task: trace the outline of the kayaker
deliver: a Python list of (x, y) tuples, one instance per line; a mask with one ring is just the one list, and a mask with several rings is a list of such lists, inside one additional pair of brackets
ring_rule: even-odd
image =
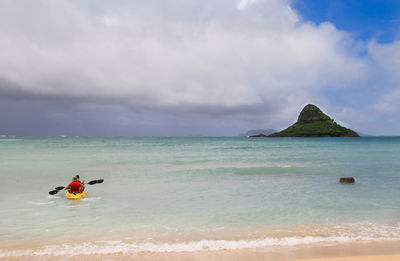
[(85, 181), (81, 182), (80, 179), (80, 177), (77, 173), (76, 178), (77, 178), (79, 183), (82, 185), (79, 192), (81, 192), (79, 193), (83, 192), (84, 188), (84, 185)]
[(69, 191), (69, 193), (81, 193), (84, 189), (84, 187), (82, 183), (80, 183), (80, 182), (76, 176), (72, 178), (74, 179), (73, 180), (65, 189)]

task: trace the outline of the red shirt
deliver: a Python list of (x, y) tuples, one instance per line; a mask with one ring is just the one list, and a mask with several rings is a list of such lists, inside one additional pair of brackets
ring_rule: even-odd
[(76, 191), (79, 192), (80, 186), (80, 182), (78, 181), (74, 181), (69, 184), (72, 191)]

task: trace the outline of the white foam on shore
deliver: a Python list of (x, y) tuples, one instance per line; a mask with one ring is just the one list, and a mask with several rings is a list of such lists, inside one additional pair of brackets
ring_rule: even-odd
[(21, 250), (0, 250), (0, 258), (30, 256), (43, 256), (47, 255), (60, 256), (91, 255), (98, 254), (102, 255), (109, 254), (130, 254), (144, 252), (156, 253), (173, 252), (189, 252), (206, 251), (229, 250), (233, 250), (264, 247), (285, 246), (293, 246), (313, 244), (321, 245), (332, 244), (332, 245), (358, 241), (365, 241), (386, 240), (391, 241), (396, 240), (400, 240), (400, 238), (395, 238), (357, 237), (348, 237), (344, 236), (334, 237), (315, 237), (308, 236), (304, 237), (267, 238), (259, 240), (240, 240), (236, 241), (218, 240), (204, 240), (182, 243), (155, 243), (151, 242), (143, 243), (128, 243), (121, 241), (101, 241), (89, 242), (78, 244), (67, 244), (45, 246), (37, 249)]

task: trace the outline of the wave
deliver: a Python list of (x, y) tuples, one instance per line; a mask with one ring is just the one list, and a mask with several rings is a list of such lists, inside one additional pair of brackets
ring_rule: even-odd
[(19, 141), (22, 139), (9, 138), (5, 138), (7, 139), (0, 138), (0, 142), (12, 142)]
[(86, 202), (98, 201), (102, 199), (102, 197), (86, 197), (80, 200), (85, 202), (88, 201)]
[(204, 240), (181, 243), (156, 243), (152, 242), (140, 243), (129, 243), (121, 241), (103, 241), (87, 242), (79, 244), (71, 244), (51, 245), (36, 249), (22, 250), (0, 250), (0, 258), (10, 257), (54, 255), (55, 256), (73, 255), (116, 254), (131, 254), (143, 252), (157, 253), (174, 252), (190, 252), (207, 251), (230, 250), (244, 249), (264, 247), (285, 246), (293, 246), (313, 244), (322, 245), (332, 245), (351, 242), (360, 241), (387, 240), (387, 241), (400, 240), (400, 238), (389, 238), (383, 237), (381, 238), (360, 236), (352, 237), (343, 236), (319, 237), (306, 236), (306, 237), (267, 238), (258, 240), (240, 240), (236, 241), (220, 240)]
[(251, 174), (260, 175), (282, 173), (287, 173), (288, 171), (295, 172), (304, 170), (305, 168), (309, 168), (310, 166), (306, 164), (292, 164), (282, 163), (280, 164), (275, 164), (259, 166), (247, 166), (225, 167), (218, 167), (211, 169), (212, 168), (206, 169), (202, 169), (210, 172), (219, 173), (228, 173), (244, 175), (253, 175)]
[(52, 201), (40, 202), (28, 201), (29, 204), (34, 205), (45, 205), (54, 204), (55, 202), (56, 201)]

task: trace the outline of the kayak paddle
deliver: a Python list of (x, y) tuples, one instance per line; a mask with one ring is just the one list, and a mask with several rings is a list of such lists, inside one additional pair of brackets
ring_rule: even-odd
[(102, 179), (98, 179), (100, 180), (93, 180), (87, 183), (90, 185), (93, 185), (99, 183), (103, 183), (104, 180)]
[[(58, 193), (59, 191), (64, 189), (66, 187), (62, 186), (59, 186), (55, 188), (56, 189), (49, 192), (50, 195), (54, 195)], [(99, 184), (102, 183), (103, 183), (104, 179), (101, 179), (97, 180), (93, 180), (87, 183), (87, 184), (92, 185), (99, 183)]]

